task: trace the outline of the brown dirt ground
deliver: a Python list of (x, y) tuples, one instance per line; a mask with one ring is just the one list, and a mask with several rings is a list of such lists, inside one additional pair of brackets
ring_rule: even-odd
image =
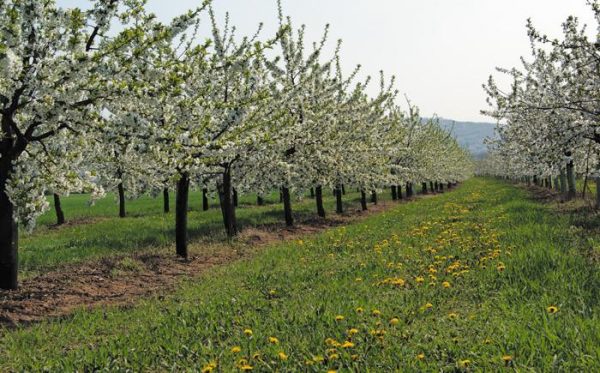
[(67, 317), (78, 309), (89, 309), (105, 306), (117, 306), (124, 307), (133, 306), (137, 300), (146, 297), (159, 296), (173, 290), (179, 281), (195, 277), (215, 266), (224, 265), (233, 261), (249, 258), (261, 248), (269, 244), (297, 238), (347, 223), (384, 210), (396, 204), (381, 202), (378, 206), (369, 205), (369, 212), (350, 211), (342, 215), (330, 214), (327, 219), (312, 219), (298, 222), (294, 228), (287, 228), (282, 225), (246, 228), (233, 243), (202, 244), (190, 242), (190, 257), (187, 261), (175, 257), (173, 247), (168, 247), (155, 252), (103, 258), (65, 266), (22, 281), (17, 291), (0, 291), (0, 327), (12, 328), (54, 318)]

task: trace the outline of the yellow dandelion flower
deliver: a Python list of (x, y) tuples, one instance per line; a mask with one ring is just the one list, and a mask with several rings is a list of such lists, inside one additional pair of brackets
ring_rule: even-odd
[(304, 241), (302, 240), (298, 240), (297, 244), (298, 242), (298, 245), (302, 246), (304, 243)]
[(340, 321), (344, 320), (345, 317), (342, 315), (337, 315), (335, 318), (336, 321)]
[(268, 338), (269, 342), (269, 343), (274, 344), (278, 344), (279, 342), (278, 338), (272, 336)]
[(423, 360), (425, 359), (425, 355), (424, 353), (420, 353), (417, 355), (417, 359), (419, 360)]
[(365, 310), (361, 307), (357, 307), (355, 311), (360, 314), (361, 313), (365, 312), (363, 311)]
[(205, 365), (202, 369), (201, 372), (204, 373), (210, 373), (214, 371), (217, 367), (217, 363), (215, 361), (211, 361)]
[(269, 292), (270, 295), (275, 295), (276, 294), (276, 290), (275, 289), (271, 289)]
[(337, 371), (332, 369), (331, 369), (326, 372), (328, 373), (337, 373)]
[(335, 360), (339, 358), (339, 355), (337, 353), (333, 353), (335, 354), (332, 354), (328, 356), (329, 360)]
[(253, 359), (257, 360), (261, 358), (261, 353), (259, 352), (255, 352), (252, 356)]
[(546, 308), (546, 311), (550, 314), (554, 314), (558, 312), (559, 310), (560, 309), (556, 306), (552, 305)]
[(231, 352), (233, 353), (237, 353), (241, 352), (241, 347), (239, 346), (234, 346), (231, 348)]
[(469, 359), (464, 359), (466, 360), (461, 360), (459, 361), (459, 365), (466, 368), (466, 367), (470, 366), (471, 362)]
[(282, 351), (278, 353), (278, 355), (279, 359), (284, 361), (288, 359), (288, 355), (286, 354)]
[(250, 329), (245, 329), (244, 332), (245, 335), (249, 337), (253, 335), (253, 331)]
[(424, 278), (420, 276), (419, 276), (415, 278), (415, 281), (418, 283), (422, 283), (424, 282)]
[(458, 314), (456, 313), (449, 313), (448, 316), (448, 318), (452, 319), (456, 319), (458, 318)]
[(487, 345), (491, 344), (494, 342), (490, 339), (488, 338), (486, 339), (485, 339), (483, 343)]
[(374, 316), (378, 316), (381, 315), (381, 311), (380, 311), (377, 309), (373, 309), (372, 311), (372, 315)]
[(359, 330), (355, 328), (352, 328), (348, 330), (348, 335), (352, 336), (353, 335), (357, 334), (359, 331)]
[(511, 359), (513, 359), (511, 355), (503, 355), (502, 358), (503, 361), (507, 363), (511, 361), (513, 360)]
[(313, 361), (319, 363), (323, 362), (324, 361), (324, 357), (320, 355), (317, 355), (313, 357)]
[(425, 309), (429, 309), (433, 307), (434, 306), (430, 303), (426, 303), (423, 307)]
[(446, 288), (450, 288), (451, 286), (450, 282), (446, 281), (445, 280), (442, 284), (443, 287)]
[(251, 365), (245, 364), (239, 367), (240, 370), (245, 371), (249, 371), (253, 370), (253, 367)]
[(397, 325), (399, 323), (399, 319), (397, 318), (393, 318), (390, 320), (390, 324), (393, 325)]
[(354, 354), (352, 356), (351, 354), (351, 359), (354, 361), (358, 360), (359, 356), (360, 355)]
[(500, 272), (504, 271), (506, 267), (505, 266), (504, 264), (500, 262), (500, 263), (497, 264), (497, 267), (496, 267), (499, 272)]
[(350, 341), (346, 341), (340, 346), (343, 348), (350, 348), (354, 347), (354, 343)]

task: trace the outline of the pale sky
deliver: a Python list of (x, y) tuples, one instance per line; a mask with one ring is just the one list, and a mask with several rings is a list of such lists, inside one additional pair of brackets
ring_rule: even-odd
[[(526, 19), (531, 17), (536, 27), (552, 36), (559, 36), (562, 22), (570, 15), (578, 16), (594, 33), (596, 25), (586, 0), (283, 0), (284, 12), (292, 17), (295, 27), (307, 24), (307, 41), (319, 40), (325, 23), (331, 25), (329, 45), (333, 47), (337, 39), (343, 39), (342, 64), (348, 72), (361, 63), (363, 75), (378, 76), (379, 70), (397, 77), (397, 88), (419, 107), (423, 116), (437, 115), (449, 119), (471, 121), (491, 121), (478, 112), (486, 108), (485, 94), (481, 86), (497, 66), (506, 67), (519, 66), (519, 56), (529, 55), (529, 41), (525, 30)], [(262, 35), (266, 38), (273, 35), (277, 30), (276, 0), (214, 0), (215, 12), (222, 17), (227, 10), (233, 24), (237, 26), (239, 35), (253, 34), (259, 22), (266, 24)], [(149, 9), (165, 22), (182, 12), (200, 4), (202, 0), (149, 0)], [(58, 0), (58, 5), (85, 7), (89, 2), (85, 0)], [(204, 28), (203, 37), (209, 37), (208, 28)]]

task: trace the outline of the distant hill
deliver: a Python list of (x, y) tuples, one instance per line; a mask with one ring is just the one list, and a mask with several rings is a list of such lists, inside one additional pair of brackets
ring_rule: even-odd
[(439, 118), (440, 125), (445, 129), (449, 130), (463, 147), (467, 148), (474, 156), (478, 158), (484, 156), (487, 152), (487, 147), (484, 143), (484, 139), (488, 137), (494, 137), (496, 125), (492, 123), (480, 122), (465, 122), (455, 121), (443, 118)]

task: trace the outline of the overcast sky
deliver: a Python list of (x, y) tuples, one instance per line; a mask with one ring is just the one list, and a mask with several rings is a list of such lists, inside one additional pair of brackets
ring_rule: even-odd
[[(383, 69), (388, 75), (396, 75), (400, 92), (409, 96), (412, 102), (420, 107), (423, 116), (438, 115), (449, 119), (477, 121), (489, 120), (478, 112), (486, 107), (484, 92), (481, 87), (496, 66), (507, 67), (518, 66), (520, 56), (529, 54), (529, 43), (525, 27), (527, 17), (532, 19), (537, 27), (552, 36), (559, 36), (562, 23), (568, 15), (576, 15), (594, 31), (596, 26), (585, 0), (283, 0), (284, 12), (292, 17), (296, 27), (304, 23), (307, 27), (307, 41), (318, 40), (326, 23), (331, 24), (330, 46), (334, 46), (336, 39), (343, 39), (342, 58), (344, 68), (349, 71), (361, 63), (363, 73), (375, 76)], [(264, 22), (264, 38), (274, 34), (277, 28), (276, 0), (214, 0), (215, 12), (222, 17), (228, 10), (232, 21), (237, 26), (240, 35), (254, 33), (259, 22)], [(202, 0), (149, 0), (149, 8), (165, 21), (199, 4)], [(87, 0), (57, 0), (60, 6), (86, 6)]]

